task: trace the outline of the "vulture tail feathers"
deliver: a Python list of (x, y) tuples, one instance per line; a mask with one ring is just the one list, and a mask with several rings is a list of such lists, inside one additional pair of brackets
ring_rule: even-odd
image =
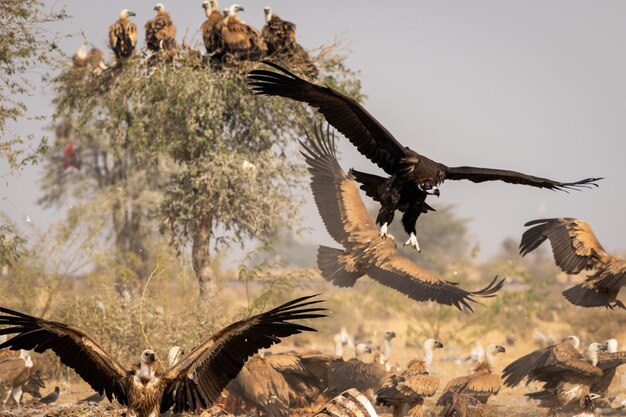
[(318, 250), (317, 263), (323, 278), (337, 286), (342, 287), (353, 287), (358, 279), (363, 275), (363, 273), (346, 271), (344, 260), (340, 259), (344, 254), (343, 250), (328, 247), (324, 246), (320, 246)]
[(608, 307), (610, 303), (608, 294), (603, 292), (599, 292), (582, 284), (578, 284), (562, 292), (562, 293), (568, 301), (575, 305), (586, 307)]

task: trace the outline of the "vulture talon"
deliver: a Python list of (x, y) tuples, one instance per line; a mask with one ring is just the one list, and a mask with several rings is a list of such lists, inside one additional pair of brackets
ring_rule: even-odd
[(384, 240), (386, 240), (388, 233), (387, 234), (388, 227), (387, 223), (385, 223), (381, 226), (380, 231), (380, 237)]
[(416, 237), (415, 234), (411, 233), (410, 238), (404, 243), (403, 247), (410, 246), (414, 248), (417, 252), (417, 253), (421, 253), (421, 249), (418, 242)]

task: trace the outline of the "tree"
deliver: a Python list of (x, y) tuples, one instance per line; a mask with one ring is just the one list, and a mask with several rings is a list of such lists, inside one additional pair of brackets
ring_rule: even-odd
[[(217, 289), (212, 266), (212, 252), (224, 245), (244, 245), (250, 241), (263, 247), (271, 246), (273, 235), (279, 227), (293, 227), (297, 222), (301, 196), (298, 191), (306, 171), (297, 155), (297, 141), (315, 120), (314, 113), (288, 100), (252, 96), (245, 84), (245, 74), (258, 63), (242, 62), (217, 70), (204, 65), (196, 51), (183, 49), (170, 59), (155, 62), (154, 58), (136, 58), (98, 74), (70, 68), (58, 77), (57, 118), (70, 121), (81, 158), (81, 174), (92, 184), (98, 184), (98, 171), (113, 172), (127, 162), (120, 171), (121, 178), (143, 177), (141, 192), (149, 190), (153, 195), (152, 200), (133, 199), (133, 212), (145, 213), (155, 207), (161, 230), (169, 235), (172, 243), (182, 252), (189, 245), (202, 300), (211, 300)], [(324, 82), (360, 98), (360, 86), (353, 73), (344, 67), (342, 59), (326, 57), (317, 61)], [(50, 174), (56, 169), (57, 175), (48, 176), (48, 195), (52, 202), (66, 191), (82, 199), (90, 193), (78, 194), (82, 180), (64, 182), (65, 171), (50, 166), (55, 163), (52, 157), (48, 164)], [(98, 162), (94, 155), (99, 152), (107, 153)], [(95, 169), (108, 160), (109, 169)], [(54, 152), (59, 152), (63, 144), (57, 144)], [(118, 182), (109, 184), (107, 188), (120, 186)]]

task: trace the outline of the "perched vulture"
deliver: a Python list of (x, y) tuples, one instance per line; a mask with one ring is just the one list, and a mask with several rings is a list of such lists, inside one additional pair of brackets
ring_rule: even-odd
[(224, 49), (224, 52), (229, 54), (238, 59), (247, 60), (259, 60), (266, 54), (266, 46), (259, 32), (254, 28), (242, 21), (236, 13), (240, 11), (244, 11), (244, 8), (237, 4), (233, 4), (227, 10), (227, 15), (223, 20), (222, 25), (221, 36)]
[(104, 62), (104, 56), (101, 50), (95, 47), (88, 50), (86, 45), (82, 44), (72, 58), (72, 64), (75, 69), (88, 69), (92, 72), (98, 74), (103, 70), (108, 68)]
[(60, 393), (60, 390), (59, 386), (55, 386), (54, 390), (50, 393), (44, 397), (39, 400), (40, 403), (45, 404), (51, 404), (57, 401)]
[(390, 287), (417, 301), (434, 301), (441, 304), (452, 305), (460, 309), (472, 310), (469, 303), (474, 301), (473, 297), (492, 297), (502, 286), (504, 280), (497, 281), (497, 277), (484, 289), (473, 292), (466, 291), (452, 283), (443, 280), (416, 265), (408, 259), (398, 254), (394, 243), (391, 239), (383, 240), (378, 238), (378, 232), (360, 195), (357, 184), (351, 176), (343, 172), (337, 161), (334, 146), (334, 138), (319, 126), (306, 144), (302, 143), (304, 156), (311, 174), (311, 187), (318, 210), (330, 235), (343, 246), (343, 250), (320, 246), (318, 253), (318, 264), (322, 277), (340, 287), (352, 287), (358, 279), (366, 274), (371, 278), (386, 286)]
[(364, 393), (370, 398), (373, 396), (373, 392), (381, 386), (386, 376), (385, 366), (375, 361), (368, 363), (363, 362), (364, 354), (367, 352), (371, 353), (370, 347), (363, 343), (359, 343), (355, 348), (355, 357), (347, 361), (340, 361), (332, 364), (328, 370), (328, 387), (325, 393), (326, 398), (331, 398), (350, 388), (355, 388)]
[(23, 390), (23, 385), (30, 379), (33, 366), (33, 363), (29, 353), (21, 349), (19, 357), (11, 357), (0, 360), (0, 385), (5, 387), (6, 393), (3, 403), (4, 408), (10, 398), (16, 403), (19, 409)]
[(320, 409), (313, 417), (377, 417), (377, 413), (367, 397), (356, 389), (352, 388), (345, 391), (331, 400)]
[(267, 52), (269, 56), (278, 55), (291, 55), (296, 47), (296, 25), (291, 22), (285, 21), (273, 13), (270, 7), (264, 7), (265, 21), (265, 25), (262, 30), (262, 36), (267, 46)]
[(391, 355), (391, 340), (396, 337), (396, 333), (392, 331), (386, 331), (383, 337), (383, 346), (381, 359), (383, 364), (385, 364), (387, 368), (387, 371), (389, 371), (389, 362)]
[(437, 405), (442, 406), (450, 404), (452, 397), (452, 393), (466, 394), (475, 398), (485, 405), (491, 395), (497, 395), (502, 385), (502, 381), (499, 375), (493, 373), (495, 359), (495, 355), (507, 351), (504, 347), (494, 344), (490, 344), (485, 351), (485, 356), (484, 361), (477, 366), (472, 374), (465, 376), (454, 378), (448, 382), (443, 393), (437, 401)]
[(416, 417), (422, 415), (422, 408), (425, 397), (429, 397), (435, 394), (439, 384), (439, 379), (429, 374), (428, 368), (432, 362), (433, 349), (444, 347), (441, 343), (433, 339), (427, 339), (424, 344), (424, 359), (420, 360), (413, 360), (407, 365), (407, 369), (399, 373), (390, 376), (376, 393), (376, 401), (377, 405), (389, 406), (393, 407), (393, 417), (402, 417), (406, 414), (406, 410), (410, 408), (410, 415)]
[(598, 352), (598, 358), (597, 367), (601, 369), (603, 374), (591, 387), (591, 392), (597, 394), (609, 403), (623, 387), (621, 375), (617, 374), (617, 368), (622, 365), (626, 364), (626, 351), (617, 352), (617, 339), (610, 339), (605, 342), (608, 351), (602, 351)]
[(109, 29), (109, 46), (113, 51), (117, 60), (119, 61), (123, 59), (128, 58), (133, 55), (137, 41), (137, 28), (136, 24), (130, 21), (127, 17), (135, 16), (135, 13), (124, 8), (120, 13), (119, 18)]
[(616, 298), (622, 286), (626, 285), (626, 260), (618, 258), (608, 254), (598, 240), (587, 222), (572, 218), (554, 218), (530, 221), (524, 226), (533, 226), (524, 232), (520, 245), (520, 253), (524, 256), (536, 248), (547, 239), (550, 241), (557, 266), (567, 274), (577, 274), (584, 271), (591, 273), (584, 282), (564, 291), (565, 298), (572, 303), (584, 307), (601, 307), (626, 309), (623, 303)]
[(526, 394), (529, 398), (539, 400), (539, 407), (549, 407), (551, 412), (556, 412), (561, 410), (565, 412), (579, 410), (583, 407), (585, 396), (591, 392), (591, 386), (602, 377), (602, 371), (598, 366), (599, 351), (606, 350), (606, 344), (593, 343), (589, 346), (584, 355), (577, 351), (579, 343), (578, 339), (570, 337), (558, 344), (529, 354), (515, 361), (505, 368), (503, 372), (505, 385), (512, 387), (520, 383), (524, 376), (528, 376), (528, 382), (536, 380), (544, 383), (541, 391)]
[(411, 237), (405, 244), (419, 250), (416, 234), (415, 224), (420, 214), (432, 209), (424, 202), (427, 195), (439, 195), (439, 185), (445, 180), (469, 180), (476, 183), (497, 180), (515, 184), (521, 184), (550, 189), (560, 189), (575, 188), (587, 185), (594, 185), (598, 178), (592, 178), (570, 183), (564, 183), (506, 170), (479, 168), (466, 166), (458, 167), (450, 167), (427, 158), (404, 146), (353, 98), (344, 95), (326, 86), (315, 85), (299, 77), (278, 65), (264, 60), (264, 63), (279, 71), (254, 70), (247, 75), (252, 90), (255, 94), (279, 96), (306, 103), (315, 108), (365, 156), (390, 175), (389, 179), (352, 170), (353, 175), (366, 193), (382, 205), (377, 218), (377, 224), (381, 225), (381, 236), (386, 237), (387, 227), (392, 221), (396, 209), (405, 212), (402, 221), (405, 230)]
[(205, 12), (207, 19), (201, 26), (201, 31), (207, 54), (213, 54), (219, 51), (222, 47), (221, 34), (224, 17), (219, 11), (217, 0), (205, 0), (202, 6)]
[(145, 30), (146, 46), (152, 51), (157, 52), (161, 50), (172, 50), (176, 48), (176, 27), (171, 18), (169, 13), (165, 9), (164, 5), (160, 3), (153, 8), (157, 12), (155, 17), (147, 22), (144, 26)]
[(310, 296), (297, 299), (266, 312), (232, 324), (215, 333), (185, 356), (173, 367), (161, 372), (155, 372), (156, 354), (147, 348), (140, 356), (140, 369), (136, 370), (125, 368), (82, 330), (72, 326), (35, 317), (0, 307), (0, 326), (6, 326), (0, 330), (0, 334), (18, 334), (0, 345), (0, 349), (7, 347), (14, 349), (32, 349), (39, 354), (49, 349), (56, 353), (62, 363), (74, 369), (96, 392), (105, 393), (109, 401), (114, 397), (119, 403), (128, 407), (128, 413), (137, 417), (150, 417), (173, 409), (175, 413), (208, 408), (219, 397), (222, 390), (240, 371), (248, 358), (261, 348), (266, 348), (288, 336), (315, 329), (290, 321), (322, 317), (325, 310), (314, 305), (319, 302)]

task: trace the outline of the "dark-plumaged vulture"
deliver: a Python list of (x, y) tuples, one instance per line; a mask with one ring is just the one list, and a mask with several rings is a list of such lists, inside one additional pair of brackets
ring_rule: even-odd
[(383, 384), (376, 393), (376, 404), (380, 405), (393, 407), (393, 417), (403, 417), (409, 409), (411, 416), (417, 416), (422, 415), (422, 408), (425, 397), (429, 397), (435, 394), (439, 384), (439, 378), (430, 375), (428, 368), (432, 362), (433, 350), (437, 348), (444, 348), (441, 343), (433, 339), (427, 339), (424, 344), (424, 359), (414, 359), (407, 365), (407, 369), (399, 373), (392, 374)]
[(290, 56), (296, 48), (296, 26), (294, 23), (286, 21), (274, 14), (269, 6), (264, 7), (265, 21), (265, 25), (262, 30), (262, 35), (267, 47), (268, 56), (281, 55), (285, 55)]
[(351, 388), (338, 395), (323, 406), (320, 410), (315, 413), (313, 417), (377, 417), (377, 413), (369, 400), (357, 389)]
[(19, 409), (23, 390), (23, 385), (30, 379), (33, 367), (33, 363), (29, 353), (21, 349), (19, 357), (7, 357), (0, 360), (0, 386), (4, 387), (6, 391), (5, 397), (3, 399), (3, 409), (6, 405), (10, 398), (16, 403)]
[(452, 397), (452, 393), (465, 394), (474, 397), (485, 405), (491, 395), (497, 395), (501, 387), (502, 383), (500, 375), (493, 372), (494, 369), (495, 355), (506, 351), (506, 349), (500, 345), (490, 344), (485, 351), (485, 356), (484, 361), (477, 366), (472, 374), (455, 378), (449, 381), (444, 389), (443, 393), (438, 400), (436, 404), (440, 406), (445, 406), (451, 403)]
[(160, 3), (153, 8), (157, 12), (155, 17), (147, 22), (144, 27), (145, 31), (146, 45), (149, 50), (156, 52), (163, 50), (170, 51), (176, 49), (176, 27), (172, 20), (170, 15), (165, 9), (164, 5)]
[(72, 67), (79, 70), (87, 69), (96, 74), (102, 73), (102, 70), (107, 69), (107, 67), (104, 61), (104, 55), (100, 49), (93, 47), (95, 48), (88, 49), (86, 44), (82, 44), (72, 58)]
[(340, 361), (332, 364), (328, 370), (328, 387), (324, 394), (326, 398), (333, 398), (349, 388), (356, 388), (370, 398), (373, 398), (373, 394), (382, 384), (386, 376), (385, 366), (379, 363), (375, 360), (370, 363), (364, 362), (364, 353), (371, 353), (370, 347), (363, 343), (359, 343), (355, 348), (355, 357), (347, 361)]
[(0, 348), (26, 349), (41, 353), (49, 349), (56, 353), (62, 363), (74, 369), (95, 391), (106, 394), (109, 400), (116, 399), (119, 403), (128, 407), (129, 414), (138, 417), (150, 417), (172, 409), (176, 413), (208, 408), (219, 397), (222, 390), (240, 371), (248, 358), (259, 350), (280, 342), (281, 338), (315, 329), (291, 321), (324, 317), (324, 309), (317, 307), (318, 301), (309, 296), (296, 299), (271, 310), (232, 324), (218, 331), (196, 347), (171, 368), (163, 371), (155, 371), (156, 354), (147, 348), (140, 356), (140, 369), (126, 368), (102, 348), (83, 330), (66, 324), (46, 320), (0, 307), (0, 334), (17, 334), (2, 344)]
[(546, 240), (550, 241), (556, 264), (563, 271), (568, 274), (575, 274), (586, 272), (590, 273), (584, 282), (562, 292), (566, 299), (573, 304), (584, 307), (626, 308), (617, 297), (622, 286), (626, 285), (626, 260), (608, 254), (598, 240), (587, 222), (572, 218), (553, 218), (551, 219), (541, 219), (528, 222), (524, 226), (533, 226), (524, 232), (520, 245), (520, 252), (523, 256), (531, 252)]
[(596, 366), (602, 370), (603, 374), (591, 387), (591, 392), (600, 395), (609, 405), (611, 400), (615, 398), (622, 389), (623, 385), (622, 376), (617, 372), (617, 368), (626, 364), (626, 351), (617, 351), (617, 339), (610, 339), (605, 342), (608, 350), (598, 352), (598, 361)]
[(416, 301), (434, 301), (441, 304), (452, 305), (460, 309), (472, 310), (470, 303), (477, 297), (492, 297), (502, 287), (504, 280), (493, 279), (484, 289), (473, 292), (467, 291), (428, 272), (398, 253), (394, 242), (390, 239), (383, 240), (378, 237), (378, 232), (360, 195), (356, 181), (341, 169), (335, 155), (334, 140), (329, 131), (324, 132), (321, 125), (314, 130), (307, 143), (302, 143), (304, 156), (311, 174), (311, 187), (317, 207), (327, 230), (333, 239), (342, 245), (344, 249), (338, 249), (322, 246), (318, 250), (318, 267), (323, 278), (337, 286), (344, 287), (355, 286), (356, 280), (365, 275), (382, 284), (398, 291)]
[(135, 13), (126, 9), (122, 9), (118, 19), (114, 24), (110, 26), (108, 34), (109, 36), (109, 46), (113, 51), (115, 56), (118, 61), (128, 58), (133, 55), (137, 42), (137, 28), (136, 24), (129, 20), (129, 16), (135, 16)]
[(224, 19), (222, 25), (221, 35), (224, 52), (239, 60), (259, 60), (266, 54), (266, 46), (260, 34), (256, 29), (242, 21), (237, 14), (245, 9), (237, 4), (233, 4), (227, 10), (227, 15)]
[(607, 344), (591, 343), (583, 355), (578, 350), (580, 343), (577, 337), (568, 336), (560, 343), (531, 353), (513, 362), (503, 370), (503, 377), (505, 385), (512, 387), (520, 383), (527, 376), (527, 384), (533, 381), (539, 381), (544, 383), (541, 391), (525, 394), (532, 399), (539, 400), (539, 406), (550, 408), (550, 412), (566, 411), (577, 411), (583, 407), (585, 396), (591, 393), (591, 386), (602, 377), (603, 371), (597, 366), (600, 351), (606, 350)]
[(224, 19), (223, 15), (219, 10), (218, 4), (217, 0), (205, 0), (202, 5), (207, 19), (201, 26), (201, 33), (207, 54), (211, 55), (220, 51), (222, 47), (222, 23)]
[(599, 178), (588, 178), (581, 181), (566, 183), (507, 170), (480, 168), (467, 166), (450, 167), (421, 155), (398, 142), (393, 135), (360, 105), (356, 100), (326, 86), (321, 86), (308, 82), (276, 64), (264, 60), (264, 63), (279, 71), (254, 70), (247, 75), (251, 89), (255, 94), (279, 96), (306, 103), (315, 108), (365, 156), (391, 176), (387, 178), (353, 171), (353, 175), (368, 195), (372, 197), (382, 205), (376, 221), (381, 227), (381, 235), (386, 237), (387, 227), (391, 222), (396, 209), (405, 212), (402, 221), (405, 230), (411, 237), (406, 243), (419, 250), (416, 237), (415, 224), (420, 214), (430, 209), (425, 202), (426, 195), (439, 195), (439, 185), (445, 180), (467, 180), (478, 183), (486, 181), (499, 181), (555, 190), (594, 185)]

